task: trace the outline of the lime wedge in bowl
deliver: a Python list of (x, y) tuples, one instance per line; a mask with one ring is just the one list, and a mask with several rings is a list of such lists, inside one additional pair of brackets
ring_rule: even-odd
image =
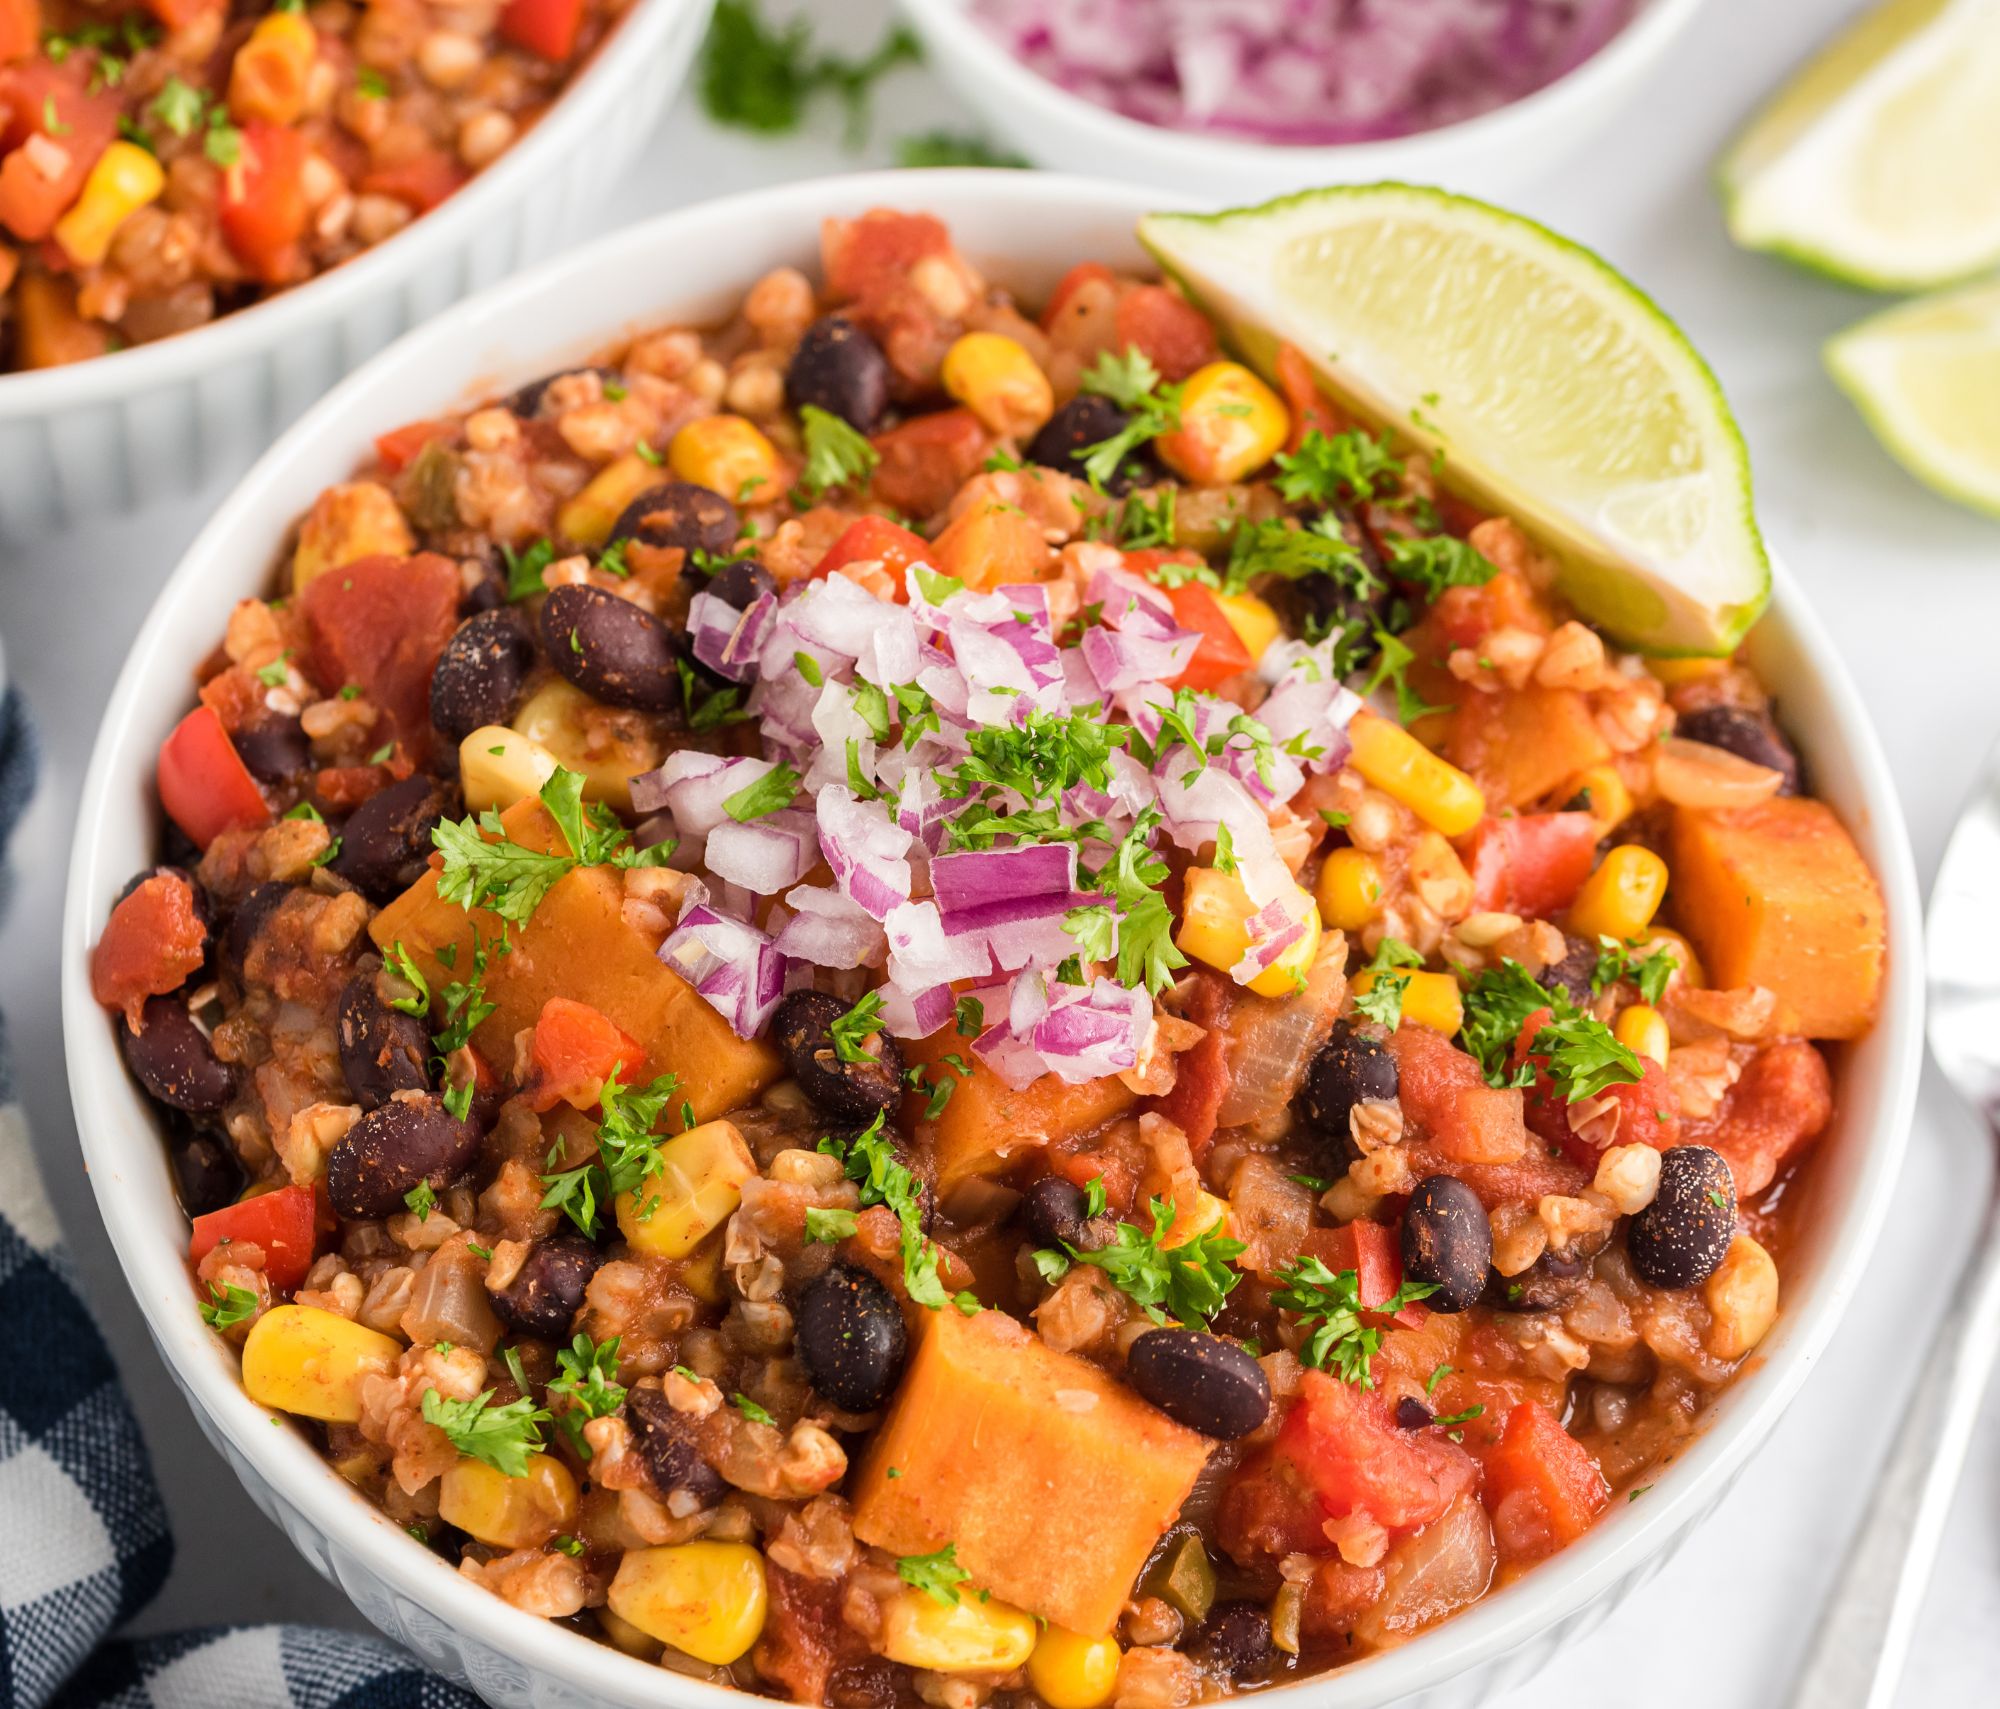
[(2000, 262), (2000, 22), (1993, 0), (1892, 0), (1855, 22), (1776, 95), (1728, 152), (1720, 171), (1730, 234), (1745, 247), (1773, 251), (1844, 282), (1878, 290), (1923, 290), (1967, 278)]
[(1723, 654), (1733, 649), (1768, 601), (1769, 567), (1753, 514), (1748, 455), (1712, 372), (1661, 311), (1601, 259), (1524, 218), (1438, 190), (1388, 184), (1319, 190), (1217, 215), (1152, 214), (1140, 223), (1140, 238), (1168, 272), (1217, 317), (1248, 359), (1269, 371), (1280, 341), (1297, 346), (1348, 411), (1445, 458), (1447, 482), (1473, 500), (1513, 516), (1562, 564), (1562, 589), (1582, 612), (1629, 645), (1658, 654)]
[(1987, 281), (1891, 308), (1834, 337), (1825, 348), (1826, 365), (1887, 449), (1913, 475), (1942, 494), (1990, 514), (2000, 515), (2000, 281)]

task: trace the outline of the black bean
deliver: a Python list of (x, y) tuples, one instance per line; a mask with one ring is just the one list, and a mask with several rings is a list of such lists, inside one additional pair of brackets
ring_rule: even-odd
[(908, 1352), (906, 1330), (900, 1306), (887, 1287), (868, 1270), (837, 1262), (809, 1284), (799, 1302), (795, 1320), (795, 1351), (818, 1392), (847, 1412), (873, 1411), (887, 1399), (900, 1375)]
[(1353, 1109), (1361, 1103), (1396, 1100), (1399, 1087), (1397, 1059), (1383, 1044), (1340, 1019), (1309, 1066), (1301, 1091), (1300, 1106), (1307, 1124), (1321, 1136), (1336, 1143), (1347, 1162), (1359, 1154), (1352, 1148), (1350, 1119)]
[[(1123, 431), (1131, 417), (1101, 393), (1081, 392), (1059, 408), (1029, 443), (1025, 454), (1028, 462), (1060, 470), (1081, 480), (1088, 451)], [(1144, 448), (1128, 456), (1101, 486), (1115, 497), (1156, 473), (1150, 451)]]
[(235, 1070), (218, 1058), (179, 997), (168, 995), (148, 997), (142, 1009), (142, 1030), (136, 1033), (124, 1025), (117, 1028), (128, 1064), (145, 1089), (158, 1101), (192, 1114), (209, 1114), (221, 1109), (235, 1092)]
[(430, 693), (431, 724), (454, 744), (482, 726), (507, 724), (517, 706), (524, 683), (535, 662), (535, 644), (524, 620), (511, 607), (486, 611), (463, 622), (447, 642), (434, 669)]
[(1140, 1335), (1127, 1352), (1126, 1379), (1141, 1396), (1184, 1425), (1220, 1440), (1236, 1440), (1261, 1426), (1268, 1416), (1271, 1403), (1270, 1383), (1260, 1365), (1237, 1343), (1199, 1331), (1161, 1327)]
[(740, 521), (734, 505), (724, 496), (696, 483), (670, 480), (645, 490), (628, 504), (613, 526), (609, 540), (629, 540), (658, 550), (679, 549), (688, 554), (690, 569), (693, 552), (700, 550), (719, 557), (728, 555), (740, 536)]
[(330, 866), (372, 901), (386, 904), (424, 876), (432, 848), (431, 833), (446, 812), (448, 804), (435, 780), (421, 773), (388, 785), (358, 806), (340, 828), (341, 846)]
[(255, 939), (292, 891), (290, 886), (276, 882), (266, 882), (255, 886), (241, 898), (229, 920), (222, 939), (222, 961), (224, 969), (240, 985), (244, 983), (244, 963)]
[(1768, 714), (1718, 704), (1678, 718), (1675, 735), (1722, 749), (1752, 763), (1780, 772), (1783, 779), (1779, 794), (1799, 794), (1802, 773), (1799, 755)]
[(898, 1042), (881, 1029), (858, 1043), (876, 1059), (851, 1062), (840, 1059), (834, 1040), (833, 1025), (848, 1012), (848, 1006), (832, 995), (812, 990), (798, 990), (786, 995), (773, 1015), (770, 1034), (793, 1078), (812, 1101), (833, 1114), (861, 1122), (896, 1107), (902, 1096), (903, 1055)]
[(538, 415), (546, 392), (556, 381), (574, 374), (595, 373), (606, 380), (617, 381), (619, 370), (603, 365), (586, 365), (555, 371), (517, 389), (507, 400), (507, 407), (514, 414), (524, 419), (531, 419)]
[(233, 735), (234, 746), (244, 765), (260, 782), (276, 785), (296, 777), (312, 764), (310, 746), (297, 718), (273, 715)]
[(1634, 1269), (1644, 1281), (1664, 1289), (1689, 1289), (1705, 1281), (1720, 1267), (1735, 1233), (1737, 1205), (1733, 1177), (1726, 1159), (1709, 1147), (1691, 1144), (1672, 1148), (1663, 1154), (1658, 1189), (1654, 1200), (1631, 1219), (1626, 1242)]
[(1186, 1647), (1191, 1656), (1213, 1669), (1235, 1679), (1251, 1675), (1268, 1663), (1274, 1650), (1270, 1617), (1265, 1607), (1245, 1599), (1216, 1604)]
[(354, 973), (341, 993), (338, 1014), (338, 1047), (344, 1076), (354, 1100), (369, 1110), (387, 1103), (397, 1092), (429, 1090), (431, 1043), (426, 1018), (392, 1008), (380, 995), (376, 987), (377, 968), (371, 964)]
[(1435, 1289), (1423, 1302), (1433, 1310), (1449, 1313), (1465, 1311), (1478, 1301), (1484, 1288), (1491, 1259), (1491, 1227), (1479, 1196), (1458, 1178), (1440, 1173), (1418, 1182), (1405, 1214), (1401, 1243), (1405, 1277), (1410, 1281), (1432, 1284)]
[(497, 1314), (517, 1332), (553, 1342), (568, 1343), (575, 1315), (582, 1306), (589, 1282), (603, 1260), (595, 1245), (579, 1234), (560, 1233), (535, 1242), (512, 1281), (505, 1288), (489, 1292)]
[(760, 594), (777, 591), (775, 577), (760, 563), (754, 560), (742, 560), (728, 565), (702, 581), (702, 587), (716, 597), (739, 611), (747, 610)]
[(1411, 1396), (1404, 1396), (1398, 1400), (1394, 1414), (1397, 1425), (1408, 1432), (1430, 1427), (1434, 1420), (1434, 1413), (1423, 1402)]
[(169, 1157), (181, 1205), (190, 1217), (204, 1215), (237, 1202), (247, 1181), (247, 1175), (231, 1144), (222, 1136), (175, 1121), (168, 1137)]
[(682, 692), (676, 662), (683, 654), (680, 639), (662, 620), (614, 594), (586, 584), (558, 587), (543, 604), (540, 633), (547, 658), (561, 676), (604, 705), (661, 712), (679, 704)]
[(1081, 1249), (1086, 1225), (1086, 1201), (1083, 1189), (1061, 1176), (1047, 1174), (1027, 1191), (1021, 1209), (1030, 1235), (1040, 1249), (1058, 1249), (1065, 1245)]
[(1354, 578), (1316, 572), (1296, 578), (1281, 589), (1281, 601), (1294, 628), (1303, 629), (1310, 624), (1316, 632), (1336, 627), (1349, 631), (1348, 646), (1357, 662), (1365, 662), (1375, 654), (1374, 630), (1386, 626), (1387, 609), (1393, 595), (1379, 547), (1358, 516), (1344, 506), (1330, 506), (1319, 520), (1335, 519), (1345, 540), (1351, 545), (1372, 577), (1357, 588)]
[(656, 1492), (663, 1497), (679, 1494), (691, 1495), (700, 1506), (707, 1507), (719, 1501), (727, 1490), (723, 1478), (701, 1453), (698, 1421), (673, 1410), (661, 1390), (649, 1387), (628, 1389), (624, 1408), (642, 1460)]
[(508, 603), (507, 577), (496, 562), (483, 562), (481, 573), (466, 586), (459, 603), (459, 617), (467, 619), (505, 607)]
[(480, 1145), (478, 1129), (453, 1117), (436, 1098), (422, 1097), (396, 1099), (364, 1114), (328, 1154), (326, 1183), (335, 1211), (348, 1218), (385, 1217), (405, 1209), (406, 1196), (421, 1183), (442, 1190), (471, 1164)]
[(1512, 1277), (1501, 1277), (1496, 1270), (1490, 1275), (1485, 1301), (1497, 1309), (1516, 1311), (1550, 1311), (1564, 1309), (1580, 1297), (1591, 1279), (1591, 1261), (1608, 1241), (1608, 1231), (1591, 1240), (1579, 1241), (1564, 1250), (1545, 1250), (1528, 1269)]
[(1565, 952), (1561, 959), (1549, 966), (1541, 976), (1540, 983), (1551, 990), (1562, 990), (1578, 1007), (1587, 1007), (1593, 1001), (1592, 980), (1599, 957), (1599, 946), (1581, 937), (1565, 934)]
[(865, 434), (875, 430), (888, 406), (891, 377), (890, 366), (881, 346), (862, 328), (841, 316), (827, 316), (807, 327), (788, 365), (785, 381), (786, 401), (796, 410), (810, 404), (840, 418)]

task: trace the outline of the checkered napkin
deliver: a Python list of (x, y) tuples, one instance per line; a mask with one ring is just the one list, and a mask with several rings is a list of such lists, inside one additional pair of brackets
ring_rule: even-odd
[[(145, 1446), (105, 1344), (80, 1296), (36, 1170), (0, 1021), (0, 1709), (478, 1709), (474, 1696), (427, 1672), (409, 1655), (380, 1640), (296, 1626), (221, 1626), (145, 1639), (112, 1638), (161, 1588), (172, 1560), (173, 1542)], [(32, 726), (11, 692), (0, 705), (0, 851), (32, 792), (35, 768)], [(209, 1578), (221, 1591), (231, 1578), (220, 1562)]]

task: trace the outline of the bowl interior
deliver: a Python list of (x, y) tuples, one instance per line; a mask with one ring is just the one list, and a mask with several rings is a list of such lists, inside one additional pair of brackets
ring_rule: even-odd
[[(119, 886), (152, 858), (158, 818), (150, 793), (155, 749), (188, 704), (190, 664), (210, 649), (236, 599), (266, 591), (289, 525), (323, 486), (349, 476), (377, 432), (563, 366), (631, 327), (720, 316), (765, 269), (785, 263), (816, 271), (818, 221), (884, 204), (927, 208), (945, 219), (974, 263), (1027, 296), (1043, 292), (1079, 257), (1143, 266), (1133, 220), (1169, 199), (1130, 188), (1039, 174), (944, 172), (830, 179), (727, 200), (637, 226), (487, 293), (403, 340), (341, 384), (278, 442), (210, 521), (161, 593), (118, 682), (96, 744), (81, 806), (63, 934), (62, 997), (67, 1057), (86, 1166), (130, 1285), (167, 1360), (213, 1434), (307, 1526), (365, 1562), (368, 1573), (467, 1638), (617, 1704), (726, 1703), (735, 1695), (655, 1668), (509, 1608), (418, 1547), (240, 1390), (234, 1360), (191, 1311), (184, 1228), (151, 1109), (124, 1071), (110, 1022), (89, 995), (88, 953)], [(1796, 731), (1817, 787), (1852, 826), (1885, 885), (1894, 950), (1884, 1019), (1841, 1063), (1840, 1116), (1815, 1173), (1817, 1219), (1797, 1259), (1786, 1311), (1756, 1364), (1712, 1410), (1710, 1425), (1641, 1504), (1623, 1504), (1582, 1542), (1416, 1643), (1279, 1693), (1346, 1705), (1378, 1704), (1517, 1646), (1630, 1571), (1705, 1511), (1777, 1417), (1832, 1329), (1885, 1211), (1914, 1093), (1920, 1020), (1919, 913), (1907, 842), (1884, 760), (1844, 671), (1788, 575), (1778, 572), (1776, 604), (1750, 645)]]

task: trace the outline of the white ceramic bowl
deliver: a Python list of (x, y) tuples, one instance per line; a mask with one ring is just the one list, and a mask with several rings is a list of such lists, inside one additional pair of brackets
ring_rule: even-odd
[[(152, 1109), (123, 1069), (110, 1020), (90, 997), (86, 956), (122, 883), (152, 859), (157, 820), (150, 789), (156, 745), (187, 706), (190, 665), (212, 647), (235, 600), (267, 589), (285, 527), (325, 485), (347, 477), (381, 428), (519, 383), (580, 356), (625, 327), (725, 314), (748, 284), (777, 263), (815, 267), (820, 219), (891, 203), (941, 214), (973, 261), (1028, 294), (1045, 290), (1079, 257), (1142, 265), (1133, 220), (1158, 200), (1132, 188), (1035, 174), (943, 172), (828, 179), (720, 201), (653, 220), (500, 287), (398, 344), (326, 397), (263, 458), (196, 540), (156, 603), (114, 692), (92, 760), (80, 811), (63, 938), (62, 1004), (70, 1080), (90, 1179), (128, 1279), (176, 1381), (256, 1501), (369, 1618), (437, 1668), (501, 1704), (743, 1709), (741, 1700), (511, 1610), (416, 1544), (240, 1390), (235, 1356), (200, 1324), (183, 1259), (187, 1240)], [(1778, 574), (1776, 604), (1752, 642), (1820, 788), (1857, 834), (1886, 891), (1893, 948), (1884, 1018), (1840, 1065), (1840, 1115), (1814, 1176), (1815, 1214), (1790, 1279), (1787, 1309), (1752, 1369), (1715, 1405), (1710, 1423), (1638, 1504), (1619, 1504), (1585, 1540), (1415, 1643), (1258, 1701), (1338, 1709), (1395, 1702), (1454, 1709), (1524, 1675), (1639, 1584), (1725, 1491), (1797, 1389), (1832, 1332), (1876, 1238), (1904, 1146), (1920, 1050), (1919, 908), (1904, 830), (1887, 767), (1849, 679), (1790, 576)]]
[(406, 331), (466, 295), (560, 251), (589, 207), (631, 163), (684, 77), (706, 29), (714, 0), (635, 0), (611, 37), (521, 142), (449, 200), (392, 239), (306, 284), (186, 334), (68, 367), (0, 375), (0, 536), (117, 514), (192, 491), (221, 474), (242, 469), (331, 384)]
[(1283, 146), (1173, 130), (1132, 119), (1064, 90), (1017, 60), (968, 16), (969, 0), (897, 0), (904, 17), (924, 42), (927, 61), (996, 134), (1043, 168), (1109, 175), (1234, 204), (1328, 184), (1398, 179), (1487, 196), (1500, 195), (1571, 155), (1635, 96), (1645, 73), (1692, 17), (1702, 0), (1639, 0), (1633, 20), (1603, 49), (1563, 76), (1514, 103), (1456, 124), (1386, 141), (1326, 146)]

